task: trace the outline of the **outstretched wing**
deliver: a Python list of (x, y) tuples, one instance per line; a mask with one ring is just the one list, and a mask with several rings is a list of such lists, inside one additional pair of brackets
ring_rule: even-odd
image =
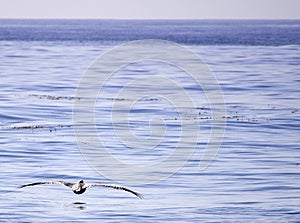
[(119, 190), (123, 190), (129, 192), (133, 194), (141, 199), (143, 198), (143, 195), (139, 193), (129, 189), (122, 186), (116, 185), (107, 184), (97, 183), (93, 183), (91, 184), (85, 184), (84, 188), (85, 186), (85, 188), (94, 186), (98, 186), (107, 187)]
[(66, 182), (62, 181), (51, 181), (47, 182), (39, 182), (28, 184), (23, 185), (18, 188), (23, 188), (25, 187), (38, 185), (47, 184), (58, 184), (66, 186), (72, 188), (73, 184), (71, 183)]

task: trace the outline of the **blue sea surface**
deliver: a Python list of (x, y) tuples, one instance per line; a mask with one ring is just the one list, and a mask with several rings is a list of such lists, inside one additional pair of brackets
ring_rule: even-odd
[[(200, 222), (299, 222), (300, 214), (300, 20), (98, 20), (2, 20), (0, 24), (0, 164), (1, 171), (0, 190), (0, 222)], [(129, 182), (124, 185), (143, 194), (145, 199), (138, 199), (128, 193), (107, 188), (90, 188), (82, 195), (73, 194), (69, 188), (58, 185), (45, 185), (18, 189), (21, 185), (40, 181), (61, 180), (72, 182), (82, 179), (88, 182), (98, 182), (120, 184), (125, 183), (106, 176), (92, 166), (81, 151), (74, 129), (73, 111), (75, 103), (86, 100), (77, 96), (76, 91), (82, 77), (96, 59), (110, 50), (130, 40), (155, 39), (173, 41), (198, 55), (210, 68), (222, 89), (226, 111), (221, 117), (213, 117), (209, 103), (202, 89), (182, 79), (183, 71), (159, 62), (148, 62), (134, 63), (118, 71), (106, 87), (105, 98), (100, 91), (95, 105), (95, 125), (109, 153), (123, 162), (132, 163), (138, 168), (161, 161), (176, 150), (181, 134), (181, 124), (192, 123), (191, 131), (199, 132), (198, 142), (190, 158), (169, 176), (152, 183)], [(166, 103), (157, 92), (146, 95), (143, 87), (136, 87), (132, 94), (118, 95), (124, 88), (125, 84), (153, 74), (171, 79), (185, 87), (194, 97), (196, 107), (185, 107), (182, 113), (176, 112), (175, 102)], [(216, 157), (205, 170), (199, 169), (213, 126), (214, 118), (226, 121), (225, 133)], [(152, 139), (159, 139), (155, 148), (132, 149), (122, 143), (116, 131), (120, 127), (134, 134), (135, 139), (128, 138), (128, 143), (144, 142), (146, 146), (153, 134), (166, 130), (162, 138), (159, 134)], [(113, 102), (123, 106), (123, 102), (133, 103), (130, 111), (114, 107), (115, 126), (109, 120)], [(141, 95), (140, 101), (130, 101), (134, 95)], [(161, 91), (169, 92), (168, 86)], [(160, 171), (152, 173), (155, 177)], [(86, 136), (90, 133), (87, 127)]]

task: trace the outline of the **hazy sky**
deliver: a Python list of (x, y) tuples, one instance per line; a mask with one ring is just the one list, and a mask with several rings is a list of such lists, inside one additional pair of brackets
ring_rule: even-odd
[(300, 0), (0, 0), (0, 18), (103, 18), (126, 19), (207, 19), (211, 18), (220, 19), (240, 18), (257, 19), (300, 19)]

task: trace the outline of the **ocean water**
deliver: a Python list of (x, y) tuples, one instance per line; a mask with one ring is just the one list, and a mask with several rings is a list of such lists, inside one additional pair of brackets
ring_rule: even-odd
[[(0, 20), (0, 165), (1, 169), (0, 192), (0, 222), (155, 222), (288, 222), (299, 222), (300, 212), (300, 20), (229, 20), (161, 21), (125, 20)], [(155, 39), (171, 41), (181, 45), (184, 49), (197, 55), (207, 64), (221, 90), (225, 109), (219, 117), (214, 115), (206, 86), (198, 86), (183, 70), (160, 61), (139, 61), (120, 68), (106, 83), (105, 87), (97, 93), (93, 105), (94, 123), (85, 124), (78, 136), (76, 117), (77, 105), (90, 100), (78, 94), (78, 88), (86, 72), (92, 69), (96, 60), (117, 47), (131, 40)], [(20, 185), (39, 181), (60, 180), (75, 182), (80, 179), (90, 182), (121, 184), (143, 194), (145, 199), (139, 199), (125, 192), (106, 188), (90, 188), (82, 195), (73, 194), (71, 190), (58, 185), (45, 185), (18, 189)], [(125, 173), (116, 166), (111, 166), (111, 173), (106, 172), (108, 162), (94, 166), (82, 145), (88, 145), (95, 150), (104, 147), (106, 152), (104, 159), (113, 157), (133, 169)], [(216, 136), (221, 144), (213, 146), (216, 156), (211, 158), (209, 167), (200, 169), (214, 129), (220, 128), (219, 123), (225, 124), (224, 133)], [(161, 170), (159, 164), (169, 157), (176, 157), (168, 164), (172, 171)], [(195, 106), (184, 106), (183, 92), (187, 92)], [(88, 140), (95, 128), (100, 142)], [(134, 179), (136, 169), (146, 173), (142, 179)], [(79, 115), (83, 116), (91, 110), (81, 109)], [(147, 166), (153, 166), (153, 171), (147, 172)], [(182, 151), (181, 156), (172, 156), (178, 151)], [(161, 77), (171, 81), (164, 84)], [(166, 51), (162, 50), (155, 53), (163, 55)], [(176, 82), (182, 89), (174, 88)]]

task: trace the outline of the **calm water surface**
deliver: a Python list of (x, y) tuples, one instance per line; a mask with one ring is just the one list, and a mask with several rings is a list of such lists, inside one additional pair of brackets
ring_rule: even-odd
[[(190, 32), (184, 35), (183, 29), (169, 39), (167, 33), (173, 33), (178, 24), (159, 24), (163, 32), (157, 32), (157, 38), (172, 40), (183, 44), (202, 58), (214, 73), (222, 89), (227, 111), (222, 118), (226, 120), (226, 131), (217, 157), (205, 171), (199, 171), (199, 166), (211, 129), (211, 115), (209, 105), (200, 89), (189, 89), (197, 96), (197, 108), (187, 108), (180, 118), (186, 121), (198, 122), (200, 135), (196, 150), (183, 167), (168, 178), (155, 183), (142, 185), (133, 182), (125, 185), (144, 194), (145, 199), (140, 200), (124, 192), (101, 188), (93, 188), (78, 197), (66, 188), (54, 185), (17, 189), (22, 184), (47, 180), (64, 180), (74, 182), (82, 178), (90, 182), (119, 183), (114, 179), (105, 178), (86, 161), (77, 144), (73, 128), (72, 112), (74, 102), (81, 99), (75, 97), (77, 86), (83, 74), (96, 58), (118, 44), (134, 39), (144, 39), (133, 27), (124, 39), (107, 39), (110, 35), (126, 30), (126, 26), (114, 24), (107, 35), (94, 41), (86, 40), (90, 29), (79, 29), (87, 25), (72, 20), (77, 26), (68, 25), (65, 32), (53, 35), (53, 40), (45, 32), (51, 33), (52, 26), (59, 26), (50, 22), (49, 29), (41, 28), (38, 22), (5, 21), (1, 20), (0, 33), (0, 163), (1, 169), (0, 192), (0, 222), (55, 222), (59, 221), (124, 222), (239, 222), (245, 220), (251, 222), (298, 222), (300, 217), (300, 63), (299, 34), (299, 22), (279, 22), (265, 25), (264, 22), (240, 24), (243, 29), (232, 31), (236, 24), (219, 30), (225, 40), (205, 42), (208, 37), (215, 37), (215, 27), (223, 26), (210, 21), (203, 25), (192, 22), (182, 22)], [(110, 114), (110, 103), (117, 98), (106, 96), (97, 99), (95, 118), (99, 134), (103, 136), (110, 152), (121, 159), (144, 160), (151, 162), (159, 161), (160, 157), (173, 152), (180, 134), (176, 112), (161, 102), (156, 94), (148, 95), (133, 107), (130, 116), (131, 129), (137, 137), (147, 138), (151, 131), (148, 122), (158, 115), (164, 122), (156, 123), (157, 127), (167, 126), (168, 133), (157, 149), (141, 152), (133, 152), (118, 142), (111, 125), (105, 122)], [(120, 71), (124, 79), (131, 81), (141, 75), (156, 73), (162, 76), (174, 72), (174, 79), (179, 78), (181, 72), (166, 65), (140, 63)], [(117, 79), (110, 82), (107, 92), (117, 92), (123, 88)], [(148, 22), (144, 24), (144, 37), (148, 37), (157, 26)], [(247, 27), (258, 35), (254, 42), (251, 34), (247, 38), (239, 32), (247, 32)], [(88, 25), (98, 31), (102, 26), (92, 21)], [(75, 38), (70, 27), (83, 31)], [(204, 36), (196, 27), (210, 28)], [(196, 37), (190, 42), (181, 42), (189, 36)], [(125, 95), (117, 100), (127, 100), (131, 95)], [(137, 88), (136, 94), (143, 94), (143, 88)], [(242, 43), (231, 44), (240, 39)], [(119, 120), (119, 125), (127, 125)], [(273, 33), (273, 40), (268, 38)], [(29, 38), (37, 35), (36, 39)]]

